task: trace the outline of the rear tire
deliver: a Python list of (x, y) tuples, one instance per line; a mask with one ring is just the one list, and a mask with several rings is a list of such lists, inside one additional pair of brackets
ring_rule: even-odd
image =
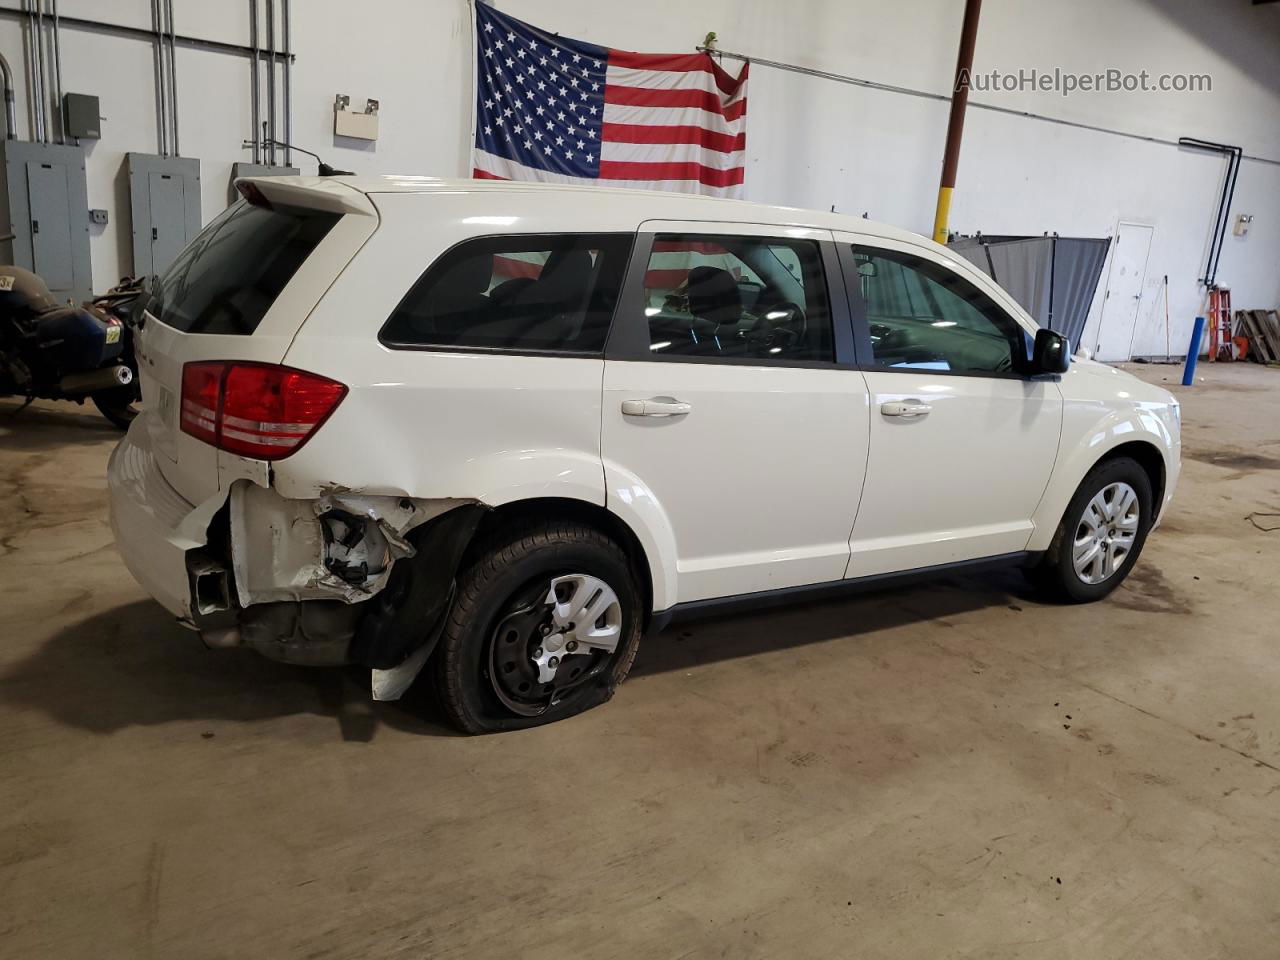
[[(630, 670), (638, 648), (642, 623), (641, 592), (624, 550), (598, 530), (574, 521), (546, 521), (501, 534), (483, 544), (465, 564), (430, 667), (438, 699), (449, 722), (469, 734), (530, 727), (567, 718), (607, 701)], [(592, 620), (578, 624), (571, 620), (575, 609), (583, 620), (589, 610)]]
[(138, 412), (134, 405), (139, 398), (137, 387), (131, 384), (124, 386), (98, 392), (91, 395), (91, 399), (101, 414), (116, 427), (126, 431)]
[(1069, 603), (1092, 602), (1104, 598), (1124, 581), (1140, 555), (1153, 519), (1153, 498), (1150, 480), (1145, 470), (1135, 461), (1126, 457), (1119, 457), (1096, 465), (1084, 479), (1068, 506), (1047, 551), (1039, 563), (1028, 571), (1029, 579), (1051, 599)]

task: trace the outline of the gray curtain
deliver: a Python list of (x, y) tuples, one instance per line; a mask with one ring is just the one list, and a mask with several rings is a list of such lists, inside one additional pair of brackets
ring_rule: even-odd
[(982, 272), (988, 276), (992, 276), (985, 245), (981, 239), (976, 237), (965, 237), (954, 240), (947, 248), (968, 260)]
[(1042, 326), (1064, 334), (1074, 349), (1079, 343), (1110, 243), (1110, 239), (1041, 237), (982, 236), (956, 239), (948, 248), (968, 260), (1002, 287)]
[(1050, 317), (1054, 264), (1051, 238), (1040, 237), (986, 244), (986, 248), (993, 270), (993, 278), (1007, 291), (1044, 327), (1050, 327)]
[(1054, 258), (1053, 303), (1053, 328), (1064, 334), (1075, 348), (1079, 343), (1107, 254), (1110, 242), (1109, 238), (1094, 239), (1078, 238), (1057, 238)]

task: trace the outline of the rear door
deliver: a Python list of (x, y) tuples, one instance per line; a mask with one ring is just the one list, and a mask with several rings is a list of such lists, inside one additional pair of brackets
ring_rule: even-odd
[(855, 326), (871, 362), (864, 368), (871, 399), (870, 457), (862, 505), (851, 540), (850, 577), (909, 570), (1023, 551), (1032, 532), (1032, 516), (1050, 477), (1059, 443), (1063, 403), (1057, 383), (1027, 376), (1029, 332), (1000, 304), (931, 249), (907, 243), (837, 234), (855, 302)]
[[(145, 420), (163, 475), (192, 504), (206, 499), (239, 475), (252, 475), (259, 465), (217, 451), (214, 447), (181, 431), (182, 366), (191, 361), (228, 359), (280, 363), (298, 327), (329, 285), (377, 225), (370, 205), (366, 216), (352, 216), (327, 193), (312, 194), (295, 186), (274, 202), (258, 193), (254, 204), (240, 200), (205, 228), (155, 284), (135, 340)], [(351, 212), (360, 212), (363, 196), (345, 187)]]
[(650, 222), (643, 224), (606, 355), (603, 399), (602, 444), (608, 498), (656, 507), (655, 515), (671, 525), (676, 555), (678, 603), (837, 580), (843, 576), (865, 468), (868, 434), (867, 388), (861, 373), (854, 369), (846, 299), (828, 289), (841, 278), (827, 231), (711, 222)]

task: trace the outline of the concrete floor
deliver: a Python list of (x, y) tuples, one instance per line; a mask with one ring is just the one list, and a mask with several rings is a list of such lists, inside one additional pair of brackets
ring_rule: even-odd
[[(370, 705), (358, 674), (279, 666), (245, 652), (208, 652), (143, 594), (116, 559), (106, 518), (103, 470), (116, 434), (94, 413), (66, 404), (40, 405), (13, 419), (0, 402), (0, 955), (11, 957), (820, 957), (1274, 958), (1280, 950), (1280, 532), (1264, 533), (1244, 518), (1253, 511), (1280, 512), (1280, 370), (1210, 364), (1195, 389), (1182, 390), (1187, 458), (1177, 501), (1127, 585), (1105, 603), (1072, 609), (1036, 604), (1015, 577), (947, 582), (799, 609), (675, 628), (646, 642), (631, 679), (604, 709), (536, 732), (466, 739), (445, 732), (420, 705)], [(1136, 367), (1139, 376), (1176, 382), (1175, 367)]]

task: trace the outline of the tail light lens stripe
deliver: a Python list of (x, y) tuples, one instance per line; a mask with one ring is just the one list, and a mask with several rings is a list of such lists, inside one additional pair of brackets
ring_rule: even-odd
[(275, 423), (251, 420), (224, 414), (222, 421), (225, 426), (234, 427), (253, 431), (286, 434), (294, 434), (305, 435), (312, 429), (312, 425), (305, 423)]
[(346, 386), (329, 378), (279, 365), (232, 361), (190, 362), (183, 367), (180, 426), (182, 431), (227, 452), (258, 459), (279, 461), (301, 447), (334, 411), (348, 391)]
[(272, 436), (229, 429), (224, 426), (222, 433), (223, 439), (237, 440), (252, 444), (258, 444), (266, 446), (296, 448), (304, 437), (296, 437)]

